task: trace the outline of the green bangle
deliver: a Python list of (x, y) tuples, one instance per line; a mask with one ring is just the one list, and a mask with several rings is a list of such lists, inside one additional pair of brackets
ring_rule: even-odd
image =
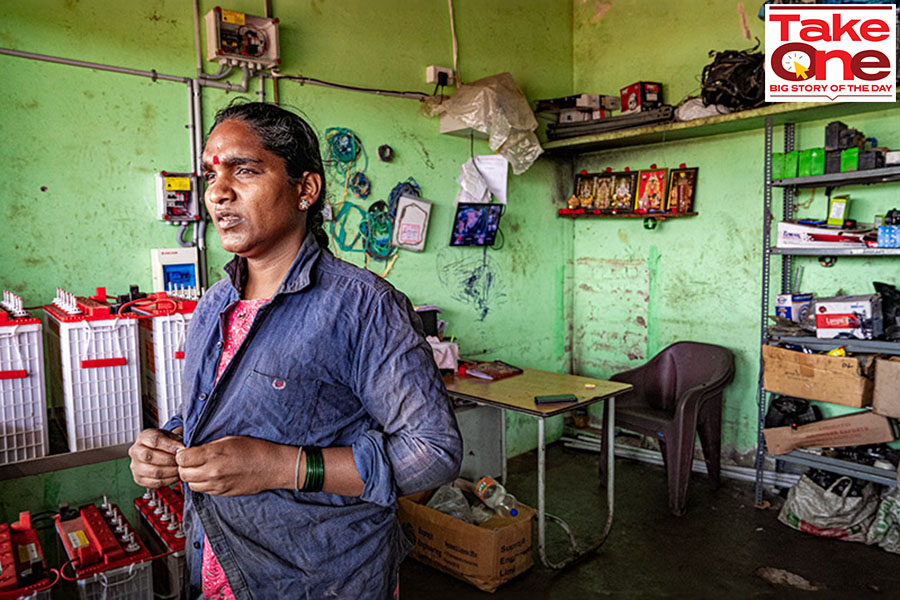
[(318, 492), (322, 490), (324, 479), (324, 461), (321, 448), (315, 447), (305, 447), (304, 449), (306, 456), (306, 471), (303, 491), (312, 492)]

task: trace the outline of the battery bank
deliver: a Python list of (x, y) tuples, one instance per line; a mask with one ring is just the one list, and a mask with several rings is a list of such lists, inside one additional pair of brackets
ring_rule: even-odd
[(36, 530), (31, 525), (30, 512), (21, 512), (17, 522), (12, 524), (0, 523), (0, 597), (34, 600), (49, 600), (50, 595), (49, 589), (57, 582), (49, 576)]
[(144, 538), (153, 552), (167, 555), (153, 562), (154, 593), (159, 597), (172, 598), (181, 598), (184, 589), (186, 573), (185, 538), (182, 521), (183, 517), (184, 499), (180, 482), (174, 486), (150, 491), (134, 500), (139, 519), (138, 525)]
[(146, 300), (134, 305), (133, 310), (143, 317), (139, 322), (139, 332), (143, 410), (146, 427), (157, 427), (166, 423), (182, 404), (182, 375), (184, 367), (184, 345), (187, 329), (197, 301), (161, 292), (148, 296)]
[[(151, 571), (151, 553), (115, 505), (104, 500), (100, 507), (92, 504), (83, 506), (77, 511), (65, 511), (54, 517), (57, 533), (74, 572), (80, 600), (102, 599), (107, 600), (153, 600), (153, 590)], [(63, 570), (71, 576), (71, 571), (64, 565)]]
[(43, 306), (45, 340), (47, 348), (48, 388), (51, 407), (64, 410), (69, 449), (75, 451), (133, 442), (141, 427), (141, 406), (137, 314), (120, 314), (113, 312), (101, 287), (98, 294), (89, 298), (79, 297), (59, 289), (54, 304)]
[(21, 297), (4, 290), (3, 299), (0, 303), (0, 465), (45, 456), (48, 450), (48, 434), (45, 391), (42, 322), (23, 309)]

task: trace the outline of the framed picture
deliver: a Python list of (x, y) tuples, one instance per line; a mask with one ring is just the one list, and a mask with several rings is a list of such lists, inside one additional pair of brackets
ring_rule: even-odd
[(579, 173), (575, 178), (575, 189), (573, 195), (568, 202), (569, 209), (585, 208), (583, 209), (592, 209), (594, 202), (594, 174), (583, 174)]
[(693, 212), (696, 193), (696, 187), (698, 172), (698, 167), (691, 168), (673, 169), (670, 173), (668, 191), (667, 209), (669, 212), (682, 213)]
[(594, 176), (593, 194), (594, 202), (594, 209), (607, 213), (613, 211), (613, 176), (609, 173), (603, 173)]
[(611, 212), (620, 214), (633, 212), (635, 198), (637, 185), (638, 172), (623, 172), (611, 173), (609, 176), (611, 180), (610, 186), (612, 197)]
[(638, 173), (638, 188), (637, 197), (635, 203), (635, 211), (640, 213), (655, 212), (664, 212), (666, 208), (667, 169), (656, 169), (640, 170)]

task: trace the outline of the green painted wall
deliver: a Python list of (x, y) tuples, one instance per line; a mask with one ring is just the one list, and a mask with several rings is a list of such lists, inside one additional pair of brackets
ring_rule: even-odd
[[(735, 351), (737, 377), (726, 393), (722, 432), (728, 460), (751, 466), (756, 436), (762, 246), (764, 131), (756, 130), (735, 134), (607, 151), (578, 157), (576, 169), (594, 170), (677, 166), (682, 163), (699, 167), (697, 217), (666, 221), (653, 231), (643, 230), (640, 220), (580, 220), (574, 224), (574, 312), (573, 363), (576, 371), (601, 377), (640, 364), (669, 344), (683, 339), (718, 343)], [(700, 74), (711, 49), (746, 49), (755, 44), (744, 37), (741, 13), (744, 9), (750, 35), (763, 39), (763, 23), (756, 16), (759, 3), (690, 0), (679, 3), (640, 0), (574, 1), (574, 89), (585, 92), (612, 93), (637, 80), (662, 82), (666, 102), (675, 105), (687, 96), (700, 94)], [(826, 296), (842, 290), (854, 294), (871, 293), (873, 279), (897, 284), (896, 269), (889, 261), (841, 259), (833, 269), (821, 268), (815, 259), (798, 258), (796, 264), (805, 265), (802, 289)], [(880, 145), (900, 147), (900, 114), (894, 105), (885, 105), (885, 113), (842, 117), (844, 122), (878, 138)], [(873, 215), (897, 206), (895, 186), (846, 188), (852, 199), (850, 217), (871, 223)], [(825, 121), (798, 125), (796, 141), (799, 149), (823, 146)], [(802, 191), (800, 216), (823, 218), (827, 211), (824, 190)], [(784, 147), (780, 128), (775, 136), (775, 150)], [(777, 290), (781, 278), (776, 269), (773, 290)], [(780, 191), (774, 197), (780, 208)]]
[[(22, 295), (28, 307), (49, 302), (57, 285), (84, 296), (101, 284), (117, 294), (133, 283), (150, 287), (149, 248), (175, 246), (175, 229), (155, 221), (154, 172), (189, 170), (188, 99), (186, 85), (0, 56), (0, 132), (6, 142), (0, 146), (4, 192), (0, 199), (0, 287)], [(374, 199), (385, 199), (395, 183), (414, 176), (434, 206), (425, 252), (403, 252), (387, 278), (417, 303), (439, 304), (465, 355), (504, 358), (526, 366), (567, 371), (570, 355), (566, 310), (571, 298), (567, 258), (571, 256), (572, 225), (550, 217), (570, 178), (570, 163), (542, 159), (522, 176), (509, 176), (509, 209), (504, 219), (505, 247), (500, 251), (448, 248), (459, 167), (470, 155), (469, 139), (439, 135), (437, 121), (419, 115), (419, 102), (280, 82), (280, 101), (303, 111), (320, 133), (334, 125), (356, 130), (368, 153)], [(424, 80), (427, 64), (453, 66), (447, 3), (411, 1), (275, 2), (273, 11), (280, 19), (282, 72), (360, 86), (431, 92)], [(184, 0), (37, 0), (25, 3), (5, 3), (0, 30), (0, 47), (190, 77), (196, 74), (191, 3)], [(572, 6), (568, 1), (493, 1), (455, 4), (460, 70), (465, 82), (508, 70), (530, 99), (570, 94), (572, 81)], [(136, 495), (124, 461), (0, 483), (0, 520), (10, 519), (19, 509), (53, 508), (60, 501), (82, 502), (105, 490), (122, 505)], [(535, 446), (536, 428), (532, 419), (509, 418), (509, 452), (514, 455)], [(206, 130), (214, 113), (235, 95), (207, 88), (202, 95)], [(212, 229), (207, 235), (211, 282), (217, 280), (226, 258)], [(476, 269), (491, 280), (487, 293), (467, 302), (465, 277)], [(224, 7), (263, 15), (264, 1), (235, 0)], [(391, 164), (375, 159), (378, 145), (391, 144), (397, 156)], [(475, 153), (490, 153), (485, 142), (475, 142)], [(201, 15), (220, 3), (201, 1)], [(557, 436), (562, 424), (554, 421), (549, 430)], [(272, 100), (272, 82), (266, 82), (267, 99)]]

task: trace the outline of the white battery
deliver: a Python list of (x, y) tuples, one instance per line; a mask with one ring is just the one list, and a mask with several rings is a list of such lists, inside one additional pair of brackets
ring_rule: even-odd
[(115, 316), (105, 303), (92, 299), (80, 298), (61, 292), (70, 302), (44, 306), (44, 313), (49, 375), (48, 379), (51, 407), (64, 406), (69, 450), (78, 451), (133, 442), (141, 427), (141, 404), (138, 341), (136, 315)]
[[(196, 302), (173, 299), (177, 307), (174, 312), (167, 310), (166, 304), (158, 304), (156, 310), (144, 311), (140, 306), (134, 307), (137, 311), (153, 317), (140, 319), (139, 332), (141, 363), (141, 377), (145, 423), (147, 427), (160, 426), (166, 423), (180, 407), (183, 398), (182, 391), (182, 375), (184, 367), (184, 344), (187, 331)], [(152, 294), (153, 297), (166, 298), (166, 294)]]
[[(46, 406), (42, 329), (40, 320), (23, 311), (8, 312), (4, 301), (4, 308), (0, 308), (0, 465), (43, 457), (48, 453), (48, 432)], [(8, 298), (8, 291), (3, 296)]]

